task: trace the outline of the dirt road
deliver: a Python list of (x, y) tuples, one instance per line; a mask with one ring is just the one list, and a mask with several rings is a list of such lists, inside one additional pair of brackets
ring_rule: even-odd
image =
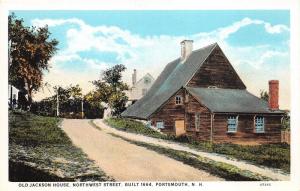
[(222, 180), (222, 179), (203, 171), (194, 168), (188, 165), (183, 164), (183, 163), (146, 149), (146, 148), (137, 146), (121, 139), (113, 136), (104, 131), (98, 130), (90, 124), (88, 120), (64, 119), (62, 126), (63, 129), (71, 139), (73, 143), (84, 151), (107, 175), (111, 176), (118, 181), (195, 181), (204, 181), (208, 180), (213, 181)]

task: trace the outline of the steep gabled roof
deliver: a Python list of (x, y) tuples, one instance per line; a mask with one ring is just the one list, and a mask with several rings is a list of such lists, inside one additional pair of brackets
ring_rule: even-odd
[(284, 113), (279, 110), (273, 111), (269, 110), (268, 102), (253, 95), (246, 90), (240, 89), (230, 89), (208, 88), (196, 88), (186, 87), (187, 91), (191, 93), (197, 100), (208, 108), (211, 112), (242, 113), (269, 113), (267, 114), (274, 113)]
[(122, 116), (143, 119), (148, 119), (152, 113), (153, 113), (163, 104), (174, 94), (181, 88), (187, 84), (190, 79), (196, 72), (201, 66), (206, 59), (217, 45), (217, 43), (213, 44), (194, 51), (191, 54), (182, 64), (180, 58), (178, 58), (167, 65), (152, 86), (145, 96), (132, 105), (127, 108), (122, 114)]
[(148, 73), (146, 74), (135, 83), (137, 84), (141, 82), (142, 82), (142, 80), (146, 77), (148, 77), (152, 80), (154, 80), (153, 76), (150, 74)]

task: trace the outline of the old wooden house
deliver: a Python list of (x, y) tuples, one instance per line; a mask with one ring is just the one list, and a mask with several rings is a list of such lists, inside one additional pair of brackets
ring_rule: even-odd
[(269, 103), (248, 92), (245, 85), (217, 43), (193, 51), (193, 41), (189, 40), (185, 40), (181, 42), (181, 56), (167, 65), (156, 80), (151, 88), (144, 97), (129, 107), (122, 114), (122, 116), (132, 118), (151, 121), (152, 125), (160, 128), (162, 132), (173, 134), (177, 136), (186, 135), (193, 137), (198, 140), (216, 142), (249, 143), (259, 143), (280, 142), (281, 136), (281, 121), (283, 113), (279, 108), (278, 101), (279, 82), (276, 80), (269, 80)]

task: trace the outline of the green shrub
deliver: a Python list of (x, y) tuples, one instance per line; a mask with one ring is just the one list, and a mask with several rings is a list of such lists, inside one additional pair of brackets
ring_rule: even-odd
[(130, 119), (124, 118), (108, 118), (110, 119), (106, 119), (105, 122), (112, 127), (117, 129), (133, 133), (141, 134), (156, 138), (168, 139), (168, 135), (163, 134), (154, 130), (150, 128), (146, 127), (146, 125), (141, 122)]
[(227, 155), (235, 158), (244, 160), (252, 162), (252, 163), (280, 169), (284, 170), (285, 172), (289, 172), (290, 170), (290, 149), (289, 145), (285, 144), (274, 144), (254, 145), (250, 145), (244, 146), (246, 145), (227, 144), (223, 143), (225, 144), (214, 144), (213, 148), (213, 152), (214, 152)]

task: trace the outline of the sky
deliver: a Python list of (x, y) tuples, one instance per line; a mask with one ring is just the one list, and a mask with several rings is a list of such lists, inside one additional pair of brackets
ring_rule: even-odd
[[(50, 61), (50, 72), (45, 72), (44, 81), (54, 86), (58, 85), (65, 86), (79, 84), (85, 94), (94, 88), (91, 81), (99, 79), (102, 71), (116, 64), (124, 64), (127, 68), (123, 76), (124, 81), (131, 85), (131, 76), (133, 69), (137, 69), (138, 79), (149, 72), (155, 79), (169, 62), (180, 56), (180, 42), (185, 39), (194, 40), (194, 50), (213, 43), (217, 42), (245, 84), (248, 91), (259, 97), (260, 90), (268, 90), (268, 81), (275, 79), (280, 81), (280, 87), (279, 103), (281, 109), (290, 109), (290, 12), (283, 10), (235, 11), (226, 10), (207, 11), (199, 10), (195, 11), (13, 11), (19, 19), (23, 17), (25, 25), (40, 27), (48, 25), (51, 36), (59, 41), (58, 50)], [(53, 94), (53, 91), (43, 88), (33, 96), (36, 101)]]

